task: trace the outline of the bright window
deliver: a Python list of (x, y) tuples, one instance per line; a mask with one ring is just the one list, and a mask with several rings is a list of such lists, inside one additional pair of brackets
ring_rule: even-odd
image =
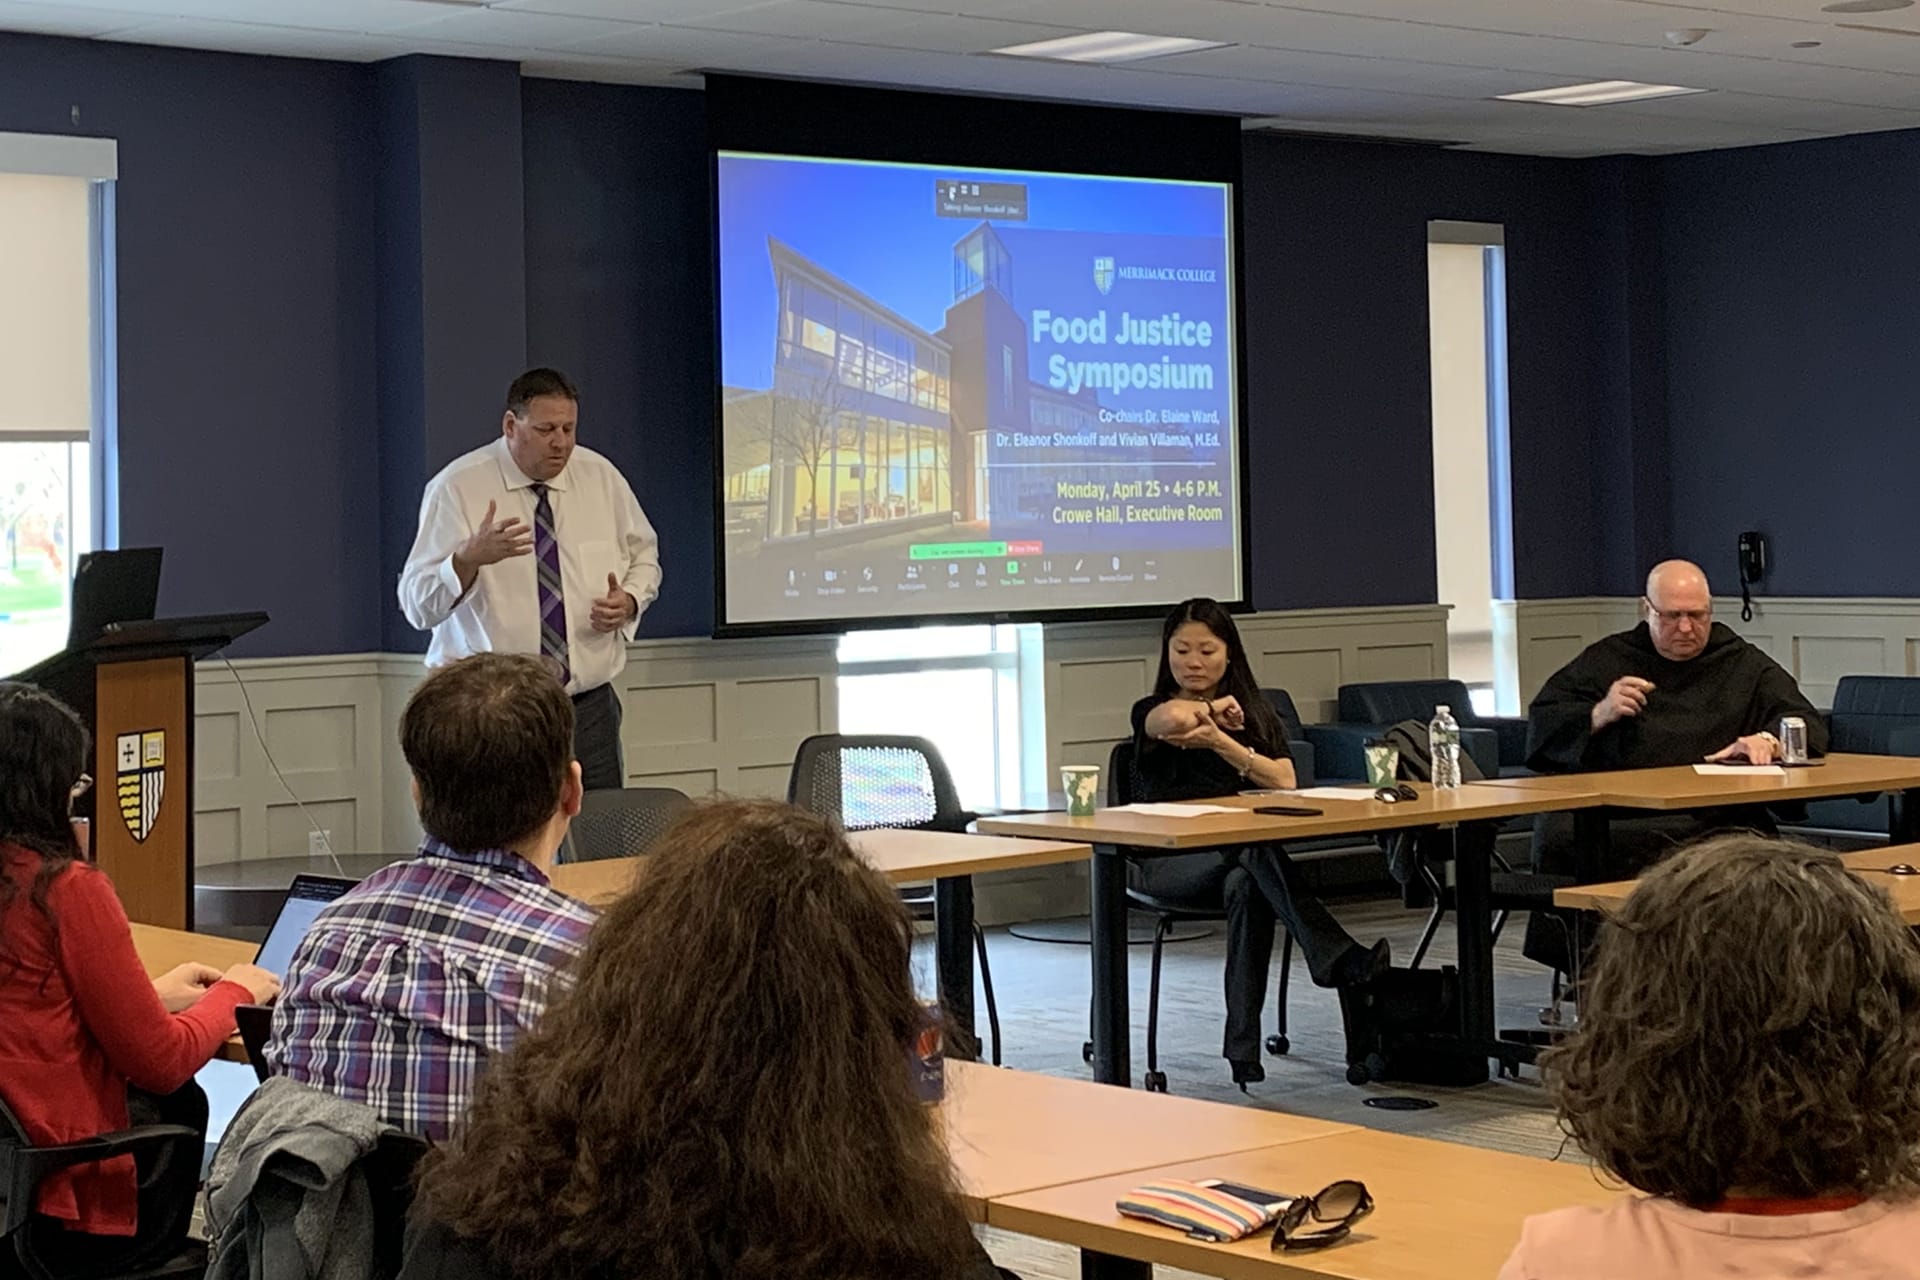
[(0, 532), (0, 673), (14, 673), (61, 649), (66, 644), (71, 577), (77, 556), (93, 549), (89, 444), (22, 440), (0, 435)]
[(14, 304), (0, 308), (0, 383), (16, 391), (0, 403), (0, 677), (18, 671), (63, 648), (67, 635), (71, 580), (76, 557), (105, 543), (102, 532), (112, 529), (109, 411), (112, 374), (110, 337), (112, 180), (115, 175), (115, 145), (109, 140), (0, 133), (0, 275)]
[(906, 734), (929, 738), (939, 750), (966, 808), (1017, 807), (1027, 797), (1044, 794), (1044, 691), (1040, 674), (1041, 628), (1037, 625), (985, 625), (854, 632), (842, 637), (839, 648), (840, 732)]
[(1516, 654), (1510, 629), (1511, 568), (1508, 467), (1504, 253), (1502, 229), (1496, 225), (1438, 222), (1429, 224), (1430, 353), (1437, 579), (1440, 601), (1449, 605), (1449, 674), (1467, 683), (1477, 712), (1519, 714)]

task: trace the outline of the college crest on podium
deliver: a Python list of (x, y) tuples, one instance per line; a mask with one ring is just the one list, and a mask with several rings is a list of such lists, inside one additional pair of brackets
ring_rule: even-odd
[(136, 841), (144, 841), (155, 825), (163, 796), (165, 776), (165, 730), (153, 730), (119, 735), (116, 740), (116, 790), (120, 811), (130, 833)]

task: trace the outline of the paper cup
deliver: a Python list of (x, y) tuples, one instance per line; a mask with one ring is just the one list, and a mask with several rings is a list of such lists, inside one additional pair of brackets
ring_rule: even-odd
[(1062, 787), (1066, 797), (1067, 811), (1070, 816), (1089, 817), (1094, 814), (1100, 791), (1101, 767), (1096, 765), (1070, 765), (1061, 767)]
[(1372, 741), (1363, 745), (1368, 785), (1376, 788), (1396, 785), (1399, 760), (1397, 748), (1383, 742)]
[(945, 1091), (944, 1058), (944, 1044), (940, 1010), (935, 1006), (928, 1008), (925, 1025), (910, 1048), (908, 1056), (910, 1072), (916, 1094), (923, 1103), (936, 1104), (943, 1100)]

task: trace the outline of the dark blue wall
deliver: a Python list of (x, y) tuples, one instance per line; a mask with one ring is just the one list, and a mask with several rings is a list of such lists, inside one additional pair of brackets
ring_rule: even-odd
[(662, 540), (663, 592), (642, 618), (642, 635), (699, 635), (711, 632), (714, 608), (714, 385), (708, 155), (702, 94), (686, 91), (529, 80), (523, 86), (528, 360), (566, 369), (582, 387), (580, 440), (610, 457), (624, 472)]
[(120, 524), (123, 545), (165, 544), (161, 609), (179, 614), (262, 608), (274, 622), (235, 648), (240, 653), (321, 653), (375, 649), (392, 593), (379, 582), (375, 408), (373, 133), (365, 67), (0, 34), (0, 130), (112, 136), (120, 142), (117, 192)]
[[(379, 273), (379, 429), (381, 452), (382, 583), (395, 583), (413, 542), (423, 485), (444, 464), (499, 435), (507, 385), (527, 363), (521, 100), (519, 69), (502, 62), (418, 56), (391, 60), (371, 69), (378, 114), (380, 161), (376, 207)], [(407, 623), (388, 593), (379, 646), (390, 651), (424, 651), (428, 637)]]
[(1658, 268), (1667, 283), (1664, 326), (1674, 548), (1701, 562), (1723, 588), (1735, 586), (1735, 535), (1753, 527), (1770, 534), (1773, 557), (1766, 593), (1822, 596), (1920, 596), (1920, 556), (1913, 551), (1911, 481), (1920, 455), (1920, 220), (1920, 132), (1907, 131), (1672, 158), (1661, 163), (1662, 240)]
[[(392, 574), (423, 475), (495, 429), (500, 388), (522, 359), (565, 367), (583, 384), (583, 438), (622, 465), (661, 532), (668, 582), (643, 631), (702, 635), (712, 626), (712, 349), (705, 99), (695, 92), (514, 80), (510, 68), (425, 59), (371, 67), (0, 35), (0, 129), (111, 135), (119, 140), (119, 345), (123, 541), (169, 546), (163, 607), (180, 612), (263, 606), (276, 618), (244, 651), (303, 654), (418, 645), (394, 608)], [(1434, 599), (1424, 224), (1437, 217), (1506, 225), (1516, 584), (1522, 597), (1632, 592), (1652, 558), (1689, 553), (1729, 580), (1733, 533), (1757, 525), (1774, 535), (1779, 593), (1920, 595), (1920, 564), (1893, 534), (1903, 497), (1882, 477), (1910, 458), (1920, 335), (1908, 320), (1920, 288), (1920, 133), (1661, 159), (1558, 160), (1249, 136), (1244, 181), (1253, 599), (1265, 608), (1420, 602)]]
[(1250, 437), (1248, 498), (1253, 507), (1254, 602), (1268, 608), (1429, 602), (1435, 599), (1426, 226), (1433, 219), (1502, 223), (1506, 229), (1516, 586), (1523, 596), (1578, 595), (1613, 589), (1602, 568), (1616, 527), (1598, 519), (1593, 460), (1600, 443), (1623, 429), (1625, 406), (1604, 392), (1609, 368), (1624, 357), (1624, 331), (1608, 314), (1621, 282), (1597, 249), (1612, 217), (1595, 203), (1596, 165), (1571, 161), (1254, 136), (1248, 139), (1244, 177)]

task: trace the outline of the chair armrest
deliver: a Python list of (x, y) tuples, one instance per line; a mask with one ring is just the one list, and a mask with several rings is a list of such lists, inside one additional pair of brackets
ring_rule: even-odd
[[(1503, 766), (1524, 766), (1528, 756), (1528, 720), (1523, 717), (1482, 717), (1476, 727), (1494, 730), (1497, 737), (1499, 763)], [(1499, 776), (1496, 770), (1490, 777)]]
[(1379, 736), (1381, 730), (1374, 726), (1351, 724), (1303, 725), (1304, 738), (1315, 752), (1315, 770), (1319, 782), (1364, 781), (1366, 777), (1364, 742)]
[(1461, 729), (1461, 746), (1478, 767), (1484, 778), (1497, 779), (1500, 775), (1500, 737), (1493, 728), (1474, 727)]
[(1886, 751), (1887, 755), (1915, 757), (1920, 757), (1920, 724), (1892, 729), (1889, 733)]
[(132, 1127), (74, 1143), (48, 1147), (0, 1147), (0, 1188), (5, 1192), (0, 1204), (0, 1237), (9, 1236), (27, 1221), (33, 1211), (38, 1185), (58, 1170), (133, 1154), (155, 1147), (174, 1145), (189, 1146), (195, 1168), (203, 1160), (204, 1135), (188, 1126), (156, 1124)]
[(1313, 744), (1305, 740), (1290, 740), (1288, 744), (1296, 778), (1296, 786), (1300, 788), (1310, 787), (1316, 784), (1316, 774), (1315, 769), (1317, 753)]

